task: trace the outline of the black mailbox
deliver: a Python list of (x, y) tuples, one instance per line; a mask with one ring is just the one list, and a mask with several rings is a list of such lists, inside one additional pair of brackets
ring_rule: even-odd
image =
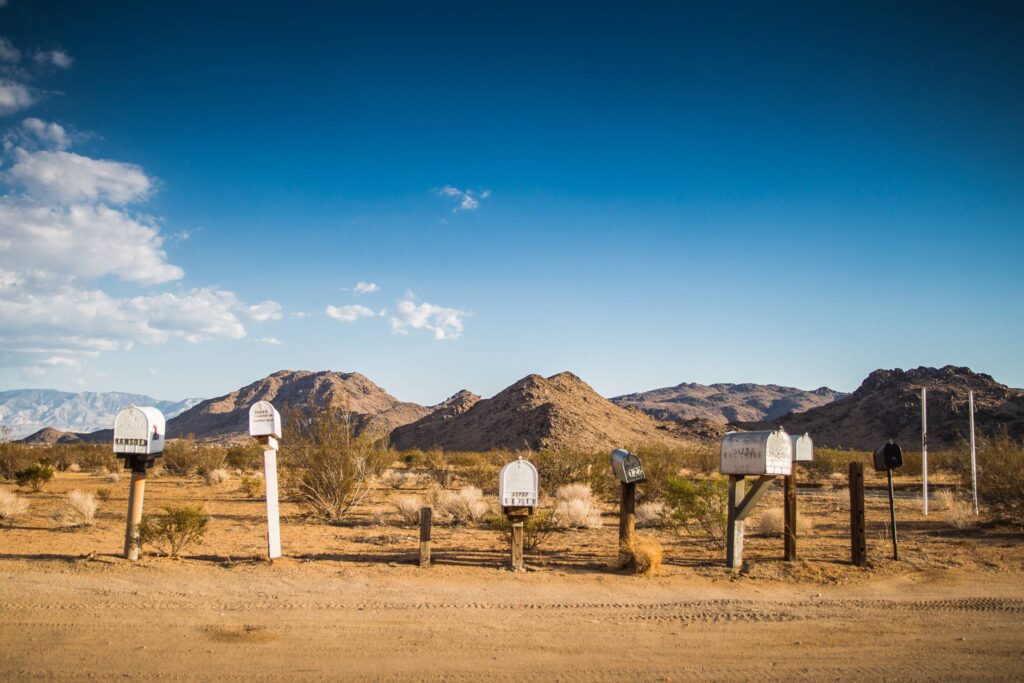
[(891, 441), (874, 451), (873, 459), (874, 463), (874, 467), (876, 471), (886, 471), (901, 467), (903, 464), (903, 459), (901, 447), (893, 441)]

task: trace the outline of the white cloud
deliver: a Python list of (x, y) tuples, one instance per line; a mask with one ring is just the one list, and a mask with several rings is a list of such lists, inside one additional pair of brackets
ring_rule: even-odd
[(311, 314), (307, 312), (296, 311), (290, 313), (288, 317), (299, 319), (308, 318)]
[(65, 151), (49, 151), (45, 150), (32, 152), (19, 148), (15, 150), (15, 164), (4, 174), (7, 181), (22, 188), (28, 195), (41, 200), (62, 203), (87, 202), (108, 202), (121, 205), (146, 199), (153, 188), (153, 182), (137, 165), (114, 161), (99, 160)]
[(369, 282), (359, 281), (355, 286), (353, 291), (357, 295), (364, 295), (374, 293), (380, 290), (380, 288), (377, 284)]
[(246, 310), (247, 316), (255, 321), (260, 322), (280, 320), (283, 316), (283, 310), (281, 305), (276, 302), (268, 300), (257, 304), (248, 306)]
[(7, 115), (28, 107), (35, 103), (35, 97), (29, 88), (23, 84), (1, 79), (0, 80), (0, 116)]
[(366, 306), (359, 305), (348, 305), (337, 307), (332, 305), (328, 305), (325, 310), (327, 316), (345, 322), (353, 322), (361, 318), (374, 317), (378, 314)]
[(7, 39), (0, 37), (0, 61), (15, 63), (21, 59), (21, 52)]
[(451, 185), (446, 185), (437, 190), (440, 195), (453, 198), (457, 200), (457, 205), (453, 208), (453, 212), (479, 209), (480, 203), (483, 199), (488, 198), (491, 194), (490, 190), (486, 190), (478, 194), (471, 190), (462, 190)]
[(436, 340), (455, 339), (461, 336), (464, 328), (463, 319), (469, 314), (457, 309), (438, 306), (425, 302), (417, 305), (411, 296), (397, 303), (396, 310), (390, 320), (392, 332), (402, 334), (408, 334), (410, 329), (431, 331)]
[(68, 147), (71, 141), (64, 127), (56, 123), (43, 121), (37, 118), (31, 117), (22, 121), (21, 127), (23, 131), (36, 141), (44, 146), (62, 150)]
[(185, 274), (180, 267), (168, 263), (158, 225), (153, 220), (101, 205), (51, 206), (22, 197), (0, 197), (0, 268), (17, 272), (29, 268), (79, 277), (96, 278), (113, 274), (122, 280), (151, 284), (180, 279)]
[(45, 51), (41, 50), (36, 52), (34, 56), (35, 61), (39, 64), (46, 65), (51, 65), (61, 69), (67, 69), (71, 67), (74, 60), (65, 51), (58, 49)]
[(274, 337), (265, 337), (255, 340), (259, 343), (271, 345), (281, 345), (285, 343), (281, 340)]

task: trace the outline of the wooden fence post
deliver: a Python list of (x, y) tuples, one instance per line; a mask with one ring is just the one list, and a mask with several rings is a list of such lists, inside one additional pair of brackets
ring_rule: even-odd
[(863, 462), (850, 462), (849, 468), (850, 514), (851, 540), (851, 560), (854, 565), (865, 567), (867, 563), (864, 491)]
[(420, 515), (420, 534), (419, 557), (419, 564), (420, 568), (429, 568), (431, 565), (431, 536), (432, 514), (432, 507), (426, 506), (421, 508)]
[(784, 560), (794, 562), (797, 558), (797, 517), (798, 513), (797, 500), (797, 494), (796, 463), (793, 463), (792, 474), (784, 477), (784, 510), (785, 514), (784, 535)]
[(513, 571), (520, 571), (524, 569), (524, 522), (523, 518), (513, 518), (511, 525), (511, 566)]
[(621, 482), (621, 495), (619, 529), (619, 568), (625, 568), (633, 563), (633, 548), (635, 533), (635, 509), (636, 483), (629, 483)]

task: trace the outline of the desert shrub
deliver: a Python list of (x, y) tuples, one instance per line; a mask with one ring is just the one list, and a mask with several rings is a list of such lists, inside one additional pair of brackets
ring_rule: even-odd
[(94, 523), (94, 519), (97, 508), (97, 504), (93, 494), (77, 490), (71, 490), (52, 513), (51, 517), (55, 526), (62, 529), (71, 529), (90, 526)]
[(240, 480), (239, 489), (249, 498), (256, 498), (260, 496), (263, 486), (263, 481), (262, 477), (259, 477), (247, 475), (241, 475)]
[(727, 522), (728, 485), (727, 479), (720, 477), (711, 477), (697, 482), (677, 477), (670, 477), (667, 482), (666, 502), (671, 512), (665, 517), (666, 525), (691, 535), (717, 547), (724, 547), (725, 543)]
[(434, 491), (431, 497), (431, 504), (433, 508), (433, 521), (439, 525), (454, 526), (459, 526), (478, 523), (490, 512), (490, 506), (483, 498), (481, 490), (472, 486), (466, 486), (456, 492), (444, 490)]
[(54, 470), (51, 465), (40, 463), (35, 463), (15, 473), (15, 479), (18, 485), (22, 487), (28, 487), (36, 492), (41, 491), (45, 484), (49, 482), (54, 476)]
[(29, 501), (26, 499), (12, 492), (0, 490), (0, 522), (10, 525), (26, 514), (29, 508)]
[(113, 470), (105, 475), (105, 480), (110, 483), (118, 483), (121, 477), (121, 472), (117, 470)]
[(379, 479), (381, 485), (397, 490), (409, 482), (411, 473), (405, 470), (390, 468), (382, 473)]
[[(524, 552), (531, 552), (537, 549), (545, 542), (558, 530), (557, 518), (554, 509), (550, 507), (539, 507), (535, 509), (534, 514), (526, 518), (524, 524)], [(494, 514), (489, 517), (492, 528), (497, 532), (507, 547), (511, 542), (511, 523), (505, 515), (499, 514)]]
[(66, 471), (73, 473), (77, 473), (81, 471), (81, 467), (77, 463), (73, 462), (68, 466)]
[(656, 540), (637, 536), (629, 549), (630, 559), (629, 563), (633, 568), (636, 574), (647, 576), (654, 574), (661, 568), (663, 556), (663, 548)]
[[(112, 451), (108, 443), (82, 443), (66, 447), (74, 450), (74, 460), (85, 470), (98, 470), (101, 466), (111, 470), (120, 469), (121, 463)], [(59, 445), (55, 448), (64, 448)]]
[(206, 485), (211, 486), (222, 484), (230, 479), (230, 475), (224, 468), (213, 469), (215, 470), (204, 471), (200, 473)]
[(263, 450), (260, 444), (248, 444), (246, 445), (235, 445), (228, 448), (225, 454), (225, 461), (228, 466), (234, 469), (247, 470), (254, 469), (260, 467), (263, 456)]
[(14, 479), (16, 473), (38, 462), (39, 456), (38, 450), (23, 444), (0, 442), (0, 476), (6, 479)]
[(953, 490), (949, 489), (938, 489), (931, 495), (931, 502), (936, 510), (948, 510), (956, 503), (956, 496)]
[[(1024, 518), (1024, 444), (1013, 439), (1004, 431), (992, 436), (984, 436), (977, 440), (977, 482), (979, 499), (1002, 513), (1018, 519)], [(969, 452), (959, 458), (962, 478), (966, 481), (970, 482), (970, 463)]]
[(301, 410), (286, 408), (286, 440), (290, 447), (284, 451), (281, 463), (287, 490), (315, 516), (328, 521), (337, 521), (369, 493), (371, 483), (391, 460), (390, 456), (380, 443), (366, 436), (358, 437), (354, 435), (350, 414), (332, 405)]
[(463, 468), (457, 469), (457, 480), (467, 485), (489, 492), (497, 493), (500, 467), (495, 465), (484, 463), (480, 463)]
[(635, 510), (635, 523), (637, 528), (658, 528), (664, 525), (664, 518), (668, 511), (663, 501), (650, 501), (639, 504)]
[(168, 505), (162, 507), (162, 514), (156, 516), (144, 515), (139, 527), (139, 539), (141, 545), (151, 545), (162, 553), (171, 557), (177, 557), (182, 550), (194, 544), (201, 544), (209, 524), (209, 516), (201, 505), (188, 505), (176, 506)]
[(600, 511), (593, 497), (590, 486), (586, 484), (572, 483), (559, 488), (556, 494), (556, 502), (555, 513), (558, 525), (562, 528), (599, 528), (601, 524)]
[[(707, 455), (712, 447), (696, 446), (686, 448), (659, 446), (642, 446), (632, 450), (641, 458), (646, 479), (638, 488), (638, 498), (641, 502), (664, 499), (669, 478), (680, 476), (681, 469), (689, 469), (699, 471), (707, 471)], [(713, 471), (718, 471), (717, 450), (714, 450), (714, 460), (711, 466)], [(608, 466), (609, 478), (611, 470)]]
[(865, 473), (873, 471), (872, 460), (872, 454), (865, 451), (844, 450), (823, 448), (814, 448), (813, 461), (801, 463), (801, 466), (806, 468), (809, 478), (814, 479), (828, 479), (837, 475), (846, 478), (850, 462), (859, 461), (865, 464)]
[(185, 437), (168, 441), (165, 445), (162, 458), (162, 465), (169, 474), (180, 476), (189, 476), (193, 474), (201, 474), (222, 468), (226, 459), (226, 451), (220, 447), (197, 443), (192, 435)]
[[(785, 512), (783, 507), (776, 507), (772, 508), (768, 508), (760, 512), (754, 526), (757, 532), (767, 535), (775, 536), (779, 536), (783, 534), (785, 529)], [(810, 532), (813, 528), (813, 524), (809, 518), (805, 515), (797, 514), (797, 532), (798, 536)]]
[(112, 489), (108, 487), (100, 487), (96, 489), (95, 495), (97, 499), (103, 502), (109, 501), (112, 496)]
[(529, 454), (529, 458), (537, 469), (541, 486), (549, 492), (573, 483), (584, 482), (591, 485), (593, 490), (605, 493), (609, 491), (609, 479), (611, 475), (608, 453), (599, 454), (563, 449), (558, 449)]
[(425, 475), (435, 482), (440, 488), (445, 489), (449, 488), (453, 483), (456, 475), (455, 468), (449, 461), (445, 453), (439, 450), (433, 450), (426, 454), (422, 465), (422, 469)]
[(419, 496), (405, 495), (396, 497), (394, 502), (394, 506), (399, 517), (400, 523), (411, 526), (420, 524), (420, 515), (423, 504)]

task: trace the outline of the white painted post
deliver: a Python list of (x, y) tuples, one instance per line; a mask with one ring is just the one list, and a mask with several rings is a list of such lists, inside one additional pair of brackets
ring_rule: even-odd
[(264, 463), (265, 467), (264, 476), (266, 492), (268, 555), (269, 559), (280, 558), (282, 554), (281, 547), (279, 509), (279, 497), (277, 467), (277, 441), (272, 437), (264, 437), (266, 447), (264, 451)]
[(928, 516), (928, 477), (927, 454), (927, 415), (926, 402), (927, 390), (923, 386), (921, 389), (921, 428), (922, 470), (923, 510), (924, 515)]
[(973, 391), (969, 391), (969, 414), (970, 436), (971, 462), (972, 485), (973, 497), (973, 504), (975, 515), (979, 514), (978, 496), (977, 487), (976, 454), (975, 435), (974, 402)]

